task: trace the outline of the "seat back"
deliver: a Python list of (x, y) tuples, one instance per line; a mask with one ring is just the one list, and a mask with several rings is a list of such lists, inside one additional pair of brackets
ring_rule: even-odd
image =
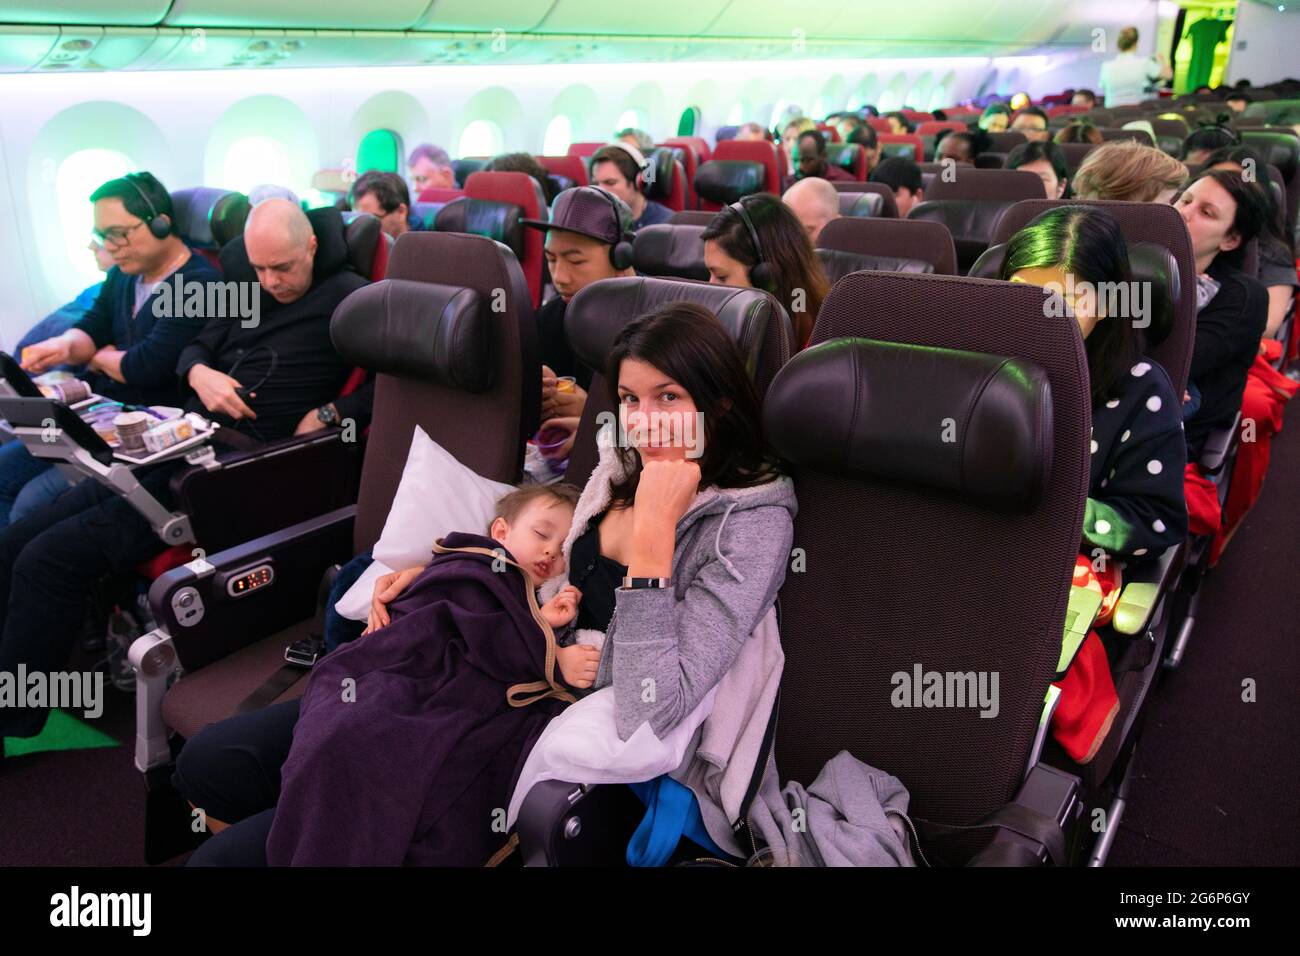
[(647, 199), (657, 202), (674, 211), (680, 211), (686, 208), (686, 179), (685, 170), (677, 159), (678, 151), (671, 148), (656, 148), (646, 157), (649, 167), (644, 178), (644, 193)]
[(717, 211), (693, 210), (684, 210), (673, 213), (668, 223), (670, 225), (691, 225), (706, 226), (710, 224), (717, 214)]
[(884, 256), (868, 255), (818, 247), (816, 251), (828, 280), (832, 285), (848, 274), (861, 271), (891, 271), (925, 274), (934, 273), (934, 267), (931, 262), (894, 256)]
[(695, 176), (699, 166), (706, 160), (702, 158), (693, 142), (698, 137), (676, 137), (671, 138), (658, 145), (662, 148), (671, 150), (682, 167), (685, 178), (684, 208), (693, 208), (696, 200), (696, 195), (694, 186)]
[(357, 291), (340, 305), (331, 323), (331, 337), (342, 356), (377, 373), (371, 434), (366, 448), (353, 542), (358, 552), (372, 547), (382, 530), (403, 472), (416, 424), (458, 460), (484, 477), (508, 483), (520, 480), (525, 442), (536, 431), (540, 409), (540, 364), (533, 307), (517, 259), (507, 247), (486, 237), (457, 233), (413, 232), (402, 235), (394, 246), (387, 279)]
[(379, 219), (371, 214), (351, 212), (342, 214), (345, 224), (344, 236), (349, 262), (355, 271), (373, 281), (384, 278), (387, 266), (391, 240), (383, 231)]
[(854, 143), (828, 143), (826, 147), (826, 154), (828, 163), (837, 166), (852, 175), (856, 180), (865, 181), (867, 177), (867, 160), (866, 153), (861, 145)]
[(967, 124), (958, 120), (946, 120), (942, 121), (930, 120), (917, 125), (915, 132), (919, 137), (934, 136), (943, 131), (963, 132), (968, 129)]
[(444, 202), (428, 202), (418, 201), (412, 203), (409, 208), (409, 216), (419, 222), (423, 227), (423, 231), (433, 230), (438, 212), (448, 203)]
[(452, 161), (452, 168), (457, 186), (463, 189), (470, 175), (483, 170), (491, 160), (491, 157), (465, 157)]
[(549, 156), (537, 155), (533, 158), (551, 174), (570, 180), (574, 185), (584, 186), (589, 184), (589, 172), (586, 162), (582, 157), (570, 154), (565, 156)]
[(441, 204), (445, 204), (465, 196), (463, 189), (457, 188), (430, 187), (421, 191), (417, 198), (418, 202)]
[(512, 203), (490, 201), (463, 197), (446, 204), (439, 212), (434, 223), (434, 230), (440, 233), (465, 233), (483, 236), (500, 242), (510, 248), (517, 258), (523, 257), (525, 230), (521, 222), (522, 210)]
[(1146, 203), (1082, 200), (1026, 200), (1013, 205), (998, 224), (992, 244), (1003, 243), (1044, 211), (1061, 205), (1076, 204), (1102, 208), (1116, 219), (1128, 243), (1152, 243), (1168, 249), (1178, 266), (1179, 280), (1173, 326), (1165, 338), (1152, 346), (1149, 354), (1166, 370), (1177, 394), (1181, 395), (1186, 385), (1195, 338), (1196, 318), (1196, 272), (1190, 237), (1179, 213), (1171, 206)]
[(662, 277), (682, 278), (708, 282), (709, 274), (704, 264), (704, 244), (701, 236), (707, 225), (686, 225), (670, 223), (643, 227), (635, 235), (633, 245), (634, 252), (633, 267), (638, 274)]
[(989, 143), (987, 152), (1006, 155), (1016, 147), (1029, 141), (1022, 132), (1013, 130), (988, 133)]
[(175, 231), (190, 245), (199, 250), (217, 250), (241, 234), (250, 211), (248, 199), (243, 193), (206, 186), (172, 191), (171, 198), (175, 215)]
[(583, 288), (568, 305), (565, 317), (565, 333), (578, 359), (594, 371), (588, 395), (566, 473), (566, 481), (583, 486), (597, 462), (597, 416), (614, 411), (603, 372), (609, 351), (617, 332), (634, 319), (674, 302), (691, 302), (710, 309), (730, 332), (738, 345), (761, 396), (794, 349), (793, 328), (785, 311), (773, 297), (761, 291), (681, 280), (637, 276), (602, 280)]
[(1300, 209), (1300, 139), (1290, 127), (1241, 130), (1242, 145), (1252, 146), (1263, 154), (1264, 161), (1278, 169), (1284, 181), (1286, 192), (1286, 214), (1287, 236), (1295, 236), (1297, 222), (1297, 213)]
[(873, 214), (889, 218), (898, 218), (898, 210), (896, 200), (892, 189), (884, 183), (864, 182), (841, 182), (832, 184), (837, 192), (862, 195), (869, 194), (879, 196), (879, 211)]
[[(519, 207), (523, 219), (549, 220), (549, 209), (541, 186), (533, 177), (521, 172), (476, 172), (466, 180), (465, 191), (469, 198), (509, 203)], [(544, 236), (540, 230), (525, 229), (522, 241), (522, 254), (518, 259), (533, 297), (534, 309), (540, 306), (543, 288)]]
[[(993, 240), (994, 231), (1003, 215), (1012, 203), (1004, 200), (960, 199), (932, 200), (928, 198), (910, 209), (908, 219), (938, 223), (947, 227), (956, 249), (957, 267), (961, 274), (965, 274)], [(930, 188), (937, 188), (941, 182), (937, 178)]]
[(763, 141), (738, 141), (732, 140), (717, 144), (712, 157), (716, 161), (739, 161), (756, 162), (762, 165), (764, 174), (761, 190), (778, 195), (782, 194), (782, 182), (787, 168), (784, 150), (780, 145)]
[(865, 218), (880, 216), (884, 203), (882, 195), (878, 193), (857, 193), (841, 191), (837, 193), (839, 205), (839, 212), (841, 216)]
[(713, 152), (707, 140), (698, 136), (674, 136), (665, 138), (660, 145), (671, 147), (682, 147), (695, 156), (696, 165), (713, 158)]
[(1094, 149), (1097, 144), (1087, 143), (1063, 143), (1057, 145), (1065, 157), (1071, 179), (1074, 173), (1082, 163), (1090, 151)]
[(699, 209), (705, 211), (716, 211), (746, 195), (764, 191), (767, 178), (767, 171), (763, 164), (754, 161), (716, 159), (705, 162), (697, 171), (695, 185)]
[(957, 275), (957, 256), (952, 236), (942, 223), (891, 218), (840, 218), (827, 223), (819, 235), (816, 244), (817, 248), (838, 251), (858, 256), (927, 262), (936, 274)]
[(579, 142), (581, 143), (571, 143), (567, 150), (567, 155), (586, 159), (595, 154), (598, 150), (607, 145), (605, 142)]
[(880, 147), (882, 159), (895, 156), (899, 156), (912, 159), (919, 163), (923, 161), (923, 143), (920, 136), (909, 134), (881, 133), (877, 138)]
[(1037, 175), (1023, 170), (981, 169), (957, 165), (953, 167), (953, 176), (946, 178), (942, 175), (937, 175), (925, 195), (926, 200), (967, 199), (1016, 201), (1021, 199), (1046, 198), (1043, 182)]
[[(910, 793), (910, 813), (944, 823), (971, 824), (1012, 798), (1024, 778), (1047, 690), (1056, 669), (1088, 485), (1089, 386), (1086, 357), (1076, 324), (1066, 316), (1045, 320), (1041, 289), (963, 277), (858, 272), (839, 281), (819, 313), (810, 346), (781, 371), (769, 392), (763, 420), (773, 447), (792, 461), (799, 504), (793, 544), (809, 557), (805, 572), (788, 574), (780, 595), (785, 663), (774, 751), (781, 778), (808, 783), (840, 749), (899, 777)], [(973, 706), (921, 706), (921, 673), (982, 675), (998, 682), (996, 715)], [(815, 555), (835, 556), (813, 568)], [(899, 700), (903, 683), (914, 692)]]

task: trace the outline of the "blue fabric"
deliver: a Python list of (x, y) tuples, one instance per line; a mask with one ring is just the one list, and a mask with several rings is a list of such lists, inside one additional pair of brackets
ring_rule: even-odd
[(658, 867), (666, 864), (684, 836), (702, 847), (705, 851), (724, 859), (729, 855), (717, 846), (709, 836), (703, 823), (696, 797), (691, 790), (665, 774), (652, 780), (628, 785), (647, 807), (646, 814), (630, 840), (626, 855), (627, 864), (636, 867)]
[(20, 441), (15, 440), (0, 446), (0, 530), (8, 527), (11, 522), (11, 513), (17, 499), (28, 483), (41, 475), (47, 470), (56, 470), (51, 462), (33, 457)]
[(58, 496), (71, 487), (71, 483), (57, 467), (50, 467), (25, 485), (14, 502), (10, 514), (10, 522), (16, 522), (52, 503)]
[(1186, 391), (1189, 398), (1182, 404), (1182, 417), (1185, 422), (1189, 420), (1196, 414), (1200, 407), (1202, 397), (1199, 388), (1193, 383), (1189, 381), (1186, 386)]
[(349, 620), (336, 612), (335, 605), (361, 576), (373, 561), (370, 551), (358, 555), (342, 567), (331, 589), (327, 602), (323, 635), (327, 653), (341, 645), (356, 639), (364, 630), (367, 623)]

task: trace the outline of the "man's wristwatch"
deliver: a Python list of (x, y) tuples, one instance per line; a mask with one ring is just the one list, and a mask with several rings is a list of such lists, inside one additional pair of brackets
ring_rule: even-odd
[(625, 576), (623, 579), (622, 589), (668, 589), (671, 585), (671, 577), (635, 577)]
[(328, 426), (333, 426), (339, 424), (340, 418), (338, 412), (333, 404), (327, 404), (320, 407), (316, 410), (316, 415), (319, 421)]

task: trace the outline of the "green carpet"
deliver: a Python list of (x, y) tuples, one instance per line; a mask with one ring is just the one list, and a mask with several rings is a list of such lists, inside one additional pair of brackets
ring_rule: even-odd
[(41, 733), (35, 737), (25, 738), (4, 737), (4, 751), (7, 756), (16, 756), (49, 751), (63, 751), (114, 747), (120, 745), (117, 740), (58, 708), (51, 712)]

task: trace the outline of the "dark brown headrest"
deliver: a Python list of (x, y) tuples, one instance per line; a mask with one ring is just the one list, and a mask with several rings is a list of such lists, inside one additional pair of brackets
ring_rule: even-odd
[(792, 358), (776, 376), (764, 402), (764, 429), (775, 451), (796, 466), (842, 476), (931, 488), (1000, 513), (1027, 514), (1035, 509), (1050, 475), (1053, 428), (1051, 393), (1047, 374), (1032, 362), (986, 354), (841, 337), (809, 348)]
[(952, 235), (958, 258), (958, 267), (963, 272), (967, 271), (979, 256), (991, 243), (994, 232), (1003, 215), (1013, 203), (997, 200), (953, 199), (949, 200), (927, 200), (913, 207), (908, 216), (909, 220), (933, 221), (943, 224)]
[(738, 201), (743, 196), (762, 191), (765, 185), (766, 169), (762, 163), (745, 160), (710, 160), (700, 165), (697, 170), (694, 182), (695, 191), (701, 197), (709, 201), (724, 205)]
[(337, 351), (351, 364), (382, 373), (434, 381), (469, 392), (482, 392), (492, 387), (496, 363), (491, 354), (491, 317), (482, 297), (474, 289), (401, 279), (385, 279), (352, 292), (335, 310), (330, 325), (331, 339)]
[(196, 187), (171, 193), (176, 231), (193, 246), (208, 249), (218, 249), (240, 234), (250, 211), (248, 199), (244, 194), (212, 187)]
[(673, 186), (676, 158), (676, 153), (670, 148), (660, 147), (653, 150), (645, 157), (648, 165), (644, 178), (646, 184), (645, 191), (647, 198), (656, 201), (670, 198)]
[(842, 216), (861, 218), (881, 216), (883, 201), (881, 194), (873, 192), (860, 193), (846, 192), (837, 192), (839, 203), (839, 211)]
[(707, 281), (710, 275), (705, 267), (702, 234), (705, 230), (705, 226), (661, 224), (644, 227), (637, 232), (634, 238), (634, 267), (637, 272), (646, 275), (683, 278)]
[(932, 263), (916, 259), (856, 253), (833, 249), (819, 248), (815, 251), (821, 260), (828, 281), (833, 284), (844, 276), (857, 271), (873, 271), (923, 273), (934, 273), (934, 267)]
[(434, 229), (439, 232), (453, 232), (474, 234), (488, 237), (504, 244), (521, 260), (524, 255), (524, 227), (521, 221), (523, 217), (521, 208), (513, 203), (462, 197), (448, 203), (438, 212), (434, 222)]
[(751, 375), (758, 379), (760, 355), (770, 323), (780, 322), (789, 327), (789, 319), (775, 299), (762, 291), (678, 280), (638, 276), (601, 280), (584, 287), (567, 306), (564, 322), (565, 334), (576, 356), (591, 369), (603, 371), (614, 339), (631, 320), (655, 311), (670, 303), (686, 301), (703, 306), (715, 314), (737, 343)]

